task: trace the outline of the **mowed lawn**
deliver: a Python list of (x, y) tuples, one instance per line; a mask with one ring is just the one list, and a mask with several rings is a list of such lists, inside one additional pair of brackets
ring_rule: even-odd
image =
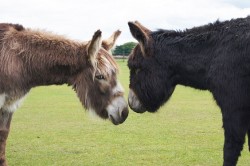
[[(79, 101), (71, 87), (65, 86), (57, 86), (41, 87), (33, 89), (29, 94), (20, 109), (14, 114), (7, 146), (7, 158), (10, 166), (104, 166), (194, 166), (215, 166), (222, 165), (223, 133), (220, 111), (209, 92), (196, 90), (182, 86), (178, 86), (170, 100), (156, 113), (151, 113), (137, 114), (130, 110), (128, 118), (124, 123), (118, 126), (114, 126), (110, 121), (105, 121), (91, 115), (83, 109)], [(119, 78), (126, 91), (126, 98), (128, 94), (129, 73), (126, 61), (119, 60), (120, 71)], [(250, 154), (247, 150), (247, 144), (245, 144), (243, 152), (238, 164), (240, 166), (250, 166)]]

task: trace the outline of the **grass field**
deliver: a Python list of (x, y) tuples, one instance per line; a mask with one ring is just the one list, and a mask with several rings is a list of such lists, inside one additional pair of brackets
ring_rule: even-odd
[[(74, 92), (70, 87), (64, 86), (51, 86), (49, 87), (41, 87), (33, 89), (24, 102), (21, 108), (14, 114), (7, 146), (7, 155), (9, 166), (80, 166), (157, 166), (215, 166), (222, 165), (223, 133), (220, 111), (213, 100), (211, 94), (205, 91), (200, 91), (189, 88), (178, 86), (169, 102), (164, 106), (155, 114), (146, 113), (142, 114), (137, 114), (131, 111), (128, 118), (124, 124), (115, 127), (111, 122), (102, 120), (96, 117), (89, 115), (82, 107)], [(119, 78), (121, 82), (126, 90), (126, 97), (128, 93), (128, 83), (129, 73), (125, 62), (119, 60), (120, 71)], [(246, 143), (238, 165), (241, 166), (246, 166), (250, 165), (250, 156)]]

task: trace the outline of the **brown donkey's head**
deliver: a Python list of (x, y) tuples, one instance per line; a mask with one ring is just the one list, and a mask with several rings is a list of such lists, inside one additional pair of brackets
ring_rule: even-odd
[(126, 119), (128, 115), (128, 107), (123, 95), (124, 93), (123, 89), (121, 85), (117, 79), (118, 67), (113, 57), (109, 53), (117, 38), (121, 32), (117, 30), (108, 40), (101, 41), (101, 31), (97, 31), (90, 42), (89, 41), (86, 48), (87, 54), (87, 63), (88, 67), (77, 75), (74, 85), (74, 89), (76, 90), (77, 94), (85, 108), (91, 111), (93, 111), (99, 116), (104, 119), (110, 119), (114, 125), (123, 123)]

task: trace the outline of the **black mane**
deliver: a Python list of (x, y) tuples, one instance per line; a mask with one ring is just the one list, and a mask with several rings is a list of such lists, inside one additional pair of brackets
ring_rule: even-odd
[(225, 31), (234, 31), (238, 29), (242, 30), (241, 31), (247, 28), (250, 28), (248, 27), (250, 24), (250, 16), (249, 16), (245, 18), (243, 18), (233, 19), (225, 21), (220, 21), (218, 20), (213, 23), (210, 23), (206, 25), (195, 27), (189, 29), (181, 30), (172, 30), (160, 29), (156, 31), (152, 32), (152, 36), (162, 37), (166, 38), (167, 37), (182, 37), (188, 35), (195, 35), (207, 33), (214, 33), (218, 32), (221, 33)]

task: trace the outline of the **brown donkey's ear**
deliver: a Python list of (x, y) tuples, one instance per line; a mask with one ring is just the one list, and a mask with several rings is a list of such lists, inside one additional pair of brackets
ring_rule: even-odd
[(121, 32), (122, 31), (118, 30), (116, 31), (107, 39), (102, 41), (102, 46), (105, 50), (110, 51), (113, 47), (118, 37), (120, 36)]
[(99, 51), (101, 47), (101, 33), (103, 33), (99, 30), (97, 30), (94, 34), (91, 41), (89, 43), (87, 47), (87, 53), (88, 59), (93, 67), (96, 69), (96, 58)]
[(147, 57), (151, 55), (151, 45), (152, 41), (150, 40), (152, 40), (150, 36), (151, 30), (148, 29), (142, 25), (137, 21), (133, 22), (128, 22), (128, 23), (130, 30), (131, 33), (134, 38), (138, 41), (141, 48), (141, 50), (144, 56)]

